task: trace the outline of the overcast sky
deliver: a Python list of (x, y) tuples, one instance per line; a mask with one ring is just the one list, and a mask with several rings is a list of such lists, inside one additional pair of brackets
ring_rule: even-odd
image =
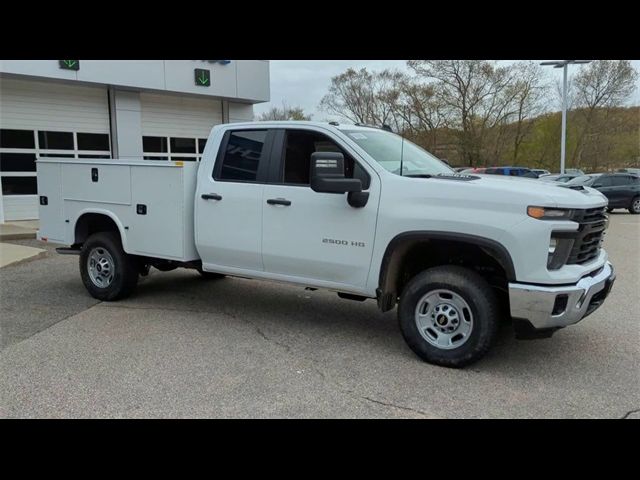
[[(381, 70), (387, 68), (407, 71), (406, 60), (380, 60), (376, 61), (368, 60), (363, 61), (351, 60), (272, 60), (270, 65), (271, 99), (270, 103), (256, 104), (254, 110), (257, 116), (273, 106), (281, 107), (284, 100), (289, 107), (301, 106), (307, 114), (312, 114), (312, 120), (322, 121), (335, 118), (317, 108), (321, 99), (327, 92), (331, 78), (343, 72), (350, 67), (357, 69), (365, 67), (369, 70)], [(633, 96), (632, 103), (640, 106), (640, 84)], [(547, 68), (550, 74), (561, 78), (562, 69)], [(640, 72), (640, 60), (633, 60), (632, 65)], [(576, 71), (580, 66), (569, 66), (570, 71)]]

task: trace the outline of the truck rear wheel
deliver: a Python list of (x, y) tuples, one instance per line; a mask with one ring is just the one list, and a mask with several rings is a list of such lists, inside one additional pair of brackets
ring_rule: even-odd
[(401, 296), (398, 311), (399, 323), (404, 339), (412, 350), (422, 359), (432, 364), (457, 368), (473, 363), (483, 357), (494, 342), (498, 330), (499, 316), (498, 302), (493, 291), (486, 281), (474, 271), (458, 266), (440, 266), (423, 271), (408, 282)]
[(138, 278), (138, 268), (133, 258), (124, 252), (119, 236), (113, 232), (100, 232), (90, 236), (82, 247), (79, 263), (81, 277), (86, 289), (94, 298), (105, 301), (111, 301), (125, 298), (133, 292), (137, 284)]

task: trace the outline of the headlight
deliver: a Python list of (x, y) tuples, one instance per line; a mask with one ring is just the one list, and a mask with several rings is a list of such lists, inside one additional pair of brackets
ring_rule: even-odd
[(557, 220), (570, 219), (573, 214), (573, 210), (569, 209), (553, 208), (547, 207), (529, 206), (527, 209), (527, 213), (530, 217), (543, 220)]

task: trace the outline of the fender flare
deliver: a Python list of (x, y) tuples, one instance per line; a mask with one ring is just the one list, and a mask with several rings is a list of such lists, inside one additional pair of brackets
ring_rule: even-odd
[(396, 304), (396, 293), (389, 287), (395, 280), (395, 276), (398, 272), (399, 262), (393, 262), (401, 258), (414, 244), (433, 240), (446, 240), (469, 244), (480, 247), (496, 260), (507, 274), (507, 281), (516, 281), (515, 269), (511, 255), (504, 245), (492, 239), (470, 234), (452, 232), (432, 231), (409, 231), (397, 235), (389, 242), (383, 256), (380, 268), (377, 295), (379, 307), (384, 311), (390, 310)]
[(125, 235), (125, 231), (124, 227), (121, 222), (115, 214), (109, 210), (92, 208), (88, 208), (80, 211), (76, 217), (73, 223), (73, 229), (71, 233), (73, 241), (71, 244), (75, 243), (76, 231), (79, 220), (86, 214), (92, 214), (103, 215), (109, 217), (115, 224), (118, 229), (121, 239), (123, 250), (128, 253), (127, 240)]

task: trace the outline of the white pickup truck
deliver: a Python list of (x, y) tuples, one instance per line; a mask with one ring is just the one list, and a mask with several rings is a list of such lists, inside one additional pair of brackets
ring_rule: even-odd
[(608, 223), (606, 197), (590, 187), (564, 188), (531, 179), (461, 175), (418, 146), (382, 128), (314, 122), (254, 122), (213, 127), (200, 162), (41, 159), (37, 162), (40, 222), (39, 239), (64, 245), (58, 253), (79, 254), (81, 278), (90, 294), (99, 300), (118, 300), (132, 293), (140, 275), (147, 275), (151, 266), (163, 271), (181, 267), (195, 269), (206, 278), (239, 277), (265, 279), (334, 291), (349, 300), (375, 299), (383, 312), (398, 306), (399, 327), (410, 348), (426, 362), (458, 368), (481, 358), (490, 348), (500, 321), (512, 317), (517, 338), (542, 338), (587, 316), (603, 303), (616, 277), (601, 245)]

